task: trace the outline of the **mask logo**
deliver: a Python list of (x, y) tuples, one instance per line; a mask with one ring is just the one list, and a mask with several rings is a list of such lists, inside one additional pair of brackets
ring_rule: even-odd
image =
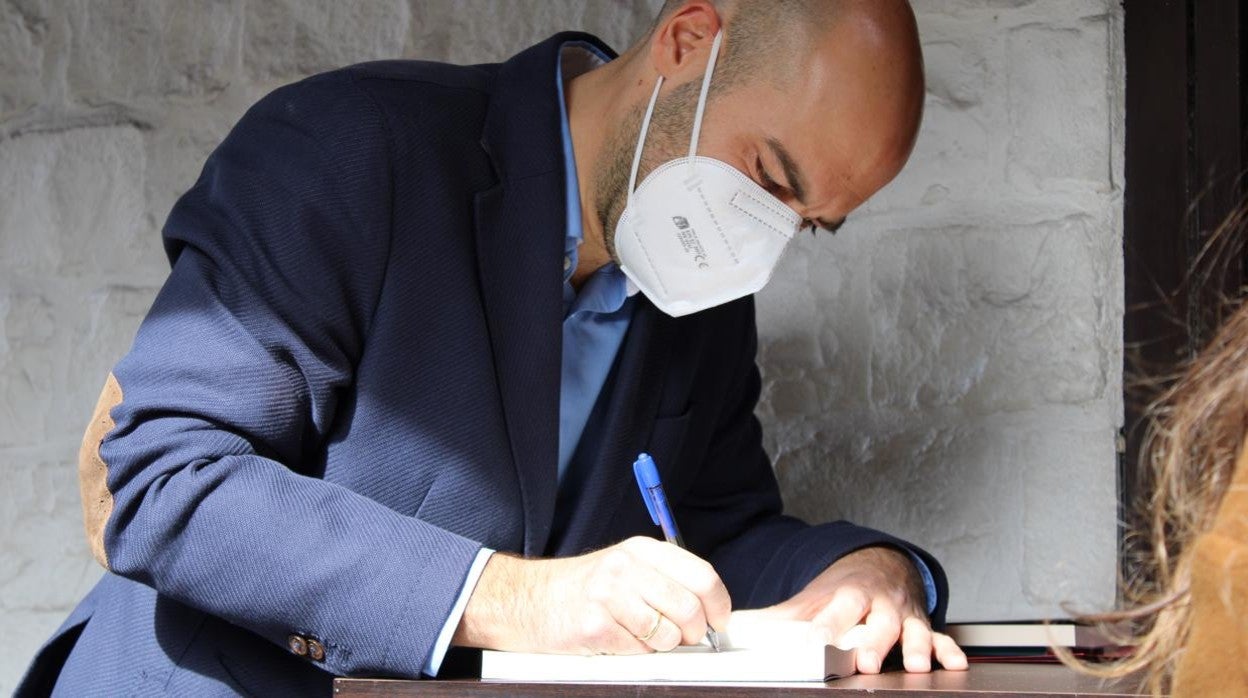
[(698, 269), (709, 269), (707, 253), (696, 231), (685, 217), (677, 215), (671, 218), (677, 229), (676, 238), (684, 252), (690, 256)]

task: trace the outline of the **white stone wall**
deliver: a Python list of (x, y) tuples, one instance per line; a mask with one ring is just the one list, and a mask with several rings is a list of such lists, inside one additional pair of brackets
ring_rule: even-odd
[(929, 80), (923, 131), (908, 168), (832, 241), (804, 239), (760, 299), (764, 399), (759, 411), (790, 510), (811, 519), (843, 517), (888, 530), (928, 546), (947, 566), (952, 588), (950, 620), (1029, 618), (1060, 613), (1063, 600), (1086, 610), (1112, 604), (1116, 574), (1116, 436), (1121, 418), (1123, 60), (1119, 3), (1082, 0), (915, 0)]
[[(1053, 612), (1059, 599), (1100, 606), (1112, 601), (1114, 573), (1114, 432), (1120, 422), (1122, 114), (1121, 11), (1114, 0), (916, 0), (930, 80), (926, 122), (910, 168), (833, 240), (802, 239), (759, 302), (765, 394), (759, 413), (792, 511), (814, 519), (848, 517), (906, 535), (942, 556), (954, 585), (951, 613), (954, 618), (1029, 617)], [(105, 374), (123, 353), (166, 272), (157, 232), (174, 199), (192, 183), (207, 155), (249, 104), (277, 85), (351, 62), (400, 56), (469, 62), (501, 59), (561, 28), (585, 28), (622, 47), (646, 25), (658, 0), (0, 0), (0, 618), (7, 644), (0, 656), (0, 692), (9, 693), (33, 652), (100, 575), (82, 538), (75, 466), (77, 443)]]

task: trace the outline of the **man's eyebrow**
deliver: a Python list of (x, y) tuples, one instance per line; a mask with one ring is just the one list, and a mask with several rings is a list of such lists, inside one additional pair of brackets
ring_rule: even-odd
[(794, 195), (801, 204), (806, 205), (806, 182), (792, 158), (783, 145), (774, 138), (767, 138), (766, 142), (783, 168), (786, 179)]
[[(784, 171), (786, 179), (794, 195), (800, 203), (806, 204), (806, 184), (803, 176), (785, 147), (774, 138), (767, 138), (766, 142), (779, 162)], [(824, 219), (816, 219), (812, 221), (817, 227), (833, 234), (842, 227), (845, 222), (845, 217), (835, 221), (828, 221)]]

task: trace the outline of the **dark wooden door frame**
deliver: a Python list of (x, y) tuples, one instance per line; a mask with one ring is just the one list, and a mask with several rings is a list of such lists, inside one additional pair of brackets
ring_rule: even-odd
[[(1218, 298), (1241, 288), (1248, 260), (1238, 260), (1229, 273), (1206, 284), (1185, 282), (1216, 226), (1243, 200), (1242, 174), (1247, 164), (1244, 135), (1248, 93), (1245, 89), (1245, 27), (1248, 20), (1248, 0), (1124, 0), (1126, 94), (1124, 231), (1125, 313), (1124, 321), (1126, 396), (1125, 446), (1119, 469), (1121, 520), (1131, 526), (1149, 484), (1138, 464), (1144, 406), (1156, 392), (1144, 386), (1168, 374), (1207, 343), (1218, 319)], [(1123, 574), (1132, 577), (1129, 551), (1123, 547)]]

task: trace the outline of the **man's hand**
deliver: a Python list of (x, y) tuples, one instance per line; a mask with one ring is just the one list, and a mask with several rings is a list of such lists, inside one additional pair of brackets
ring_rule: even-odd
[(473, 592), (452, 641), (454, 645), (516, 651), (580, 654), (632, 654), (669, 650), (680, 644), (698, 644), (706, 634), (707, 626), (724, 630), (732, 606), (727, 590), (709, 563), (674, 545), (643, 537), (634, 537), (610, 547), (577, 557), (556, 559), (525, 559), (500, 553), (492, 554)]
[(852, 628), (857, 648), (857, 671), (868, 674), (879, 673), (883, 659), (897, 642), (901, 642), (905, 669), (909, 672), (929, 672), (933, 655), (947, 670), (966, 670), (966, 655), (948, 635), (932, 631), (925, 610), (925, 594), (919, 574), (911, 560), (904, 554), (891, 548), (871, 547), (851, 553), (831, 565), (793, 598), (759, 612), (790, 619), (810, 620), (826, 631), (825, 639), (831, 643), (839, 642)]

